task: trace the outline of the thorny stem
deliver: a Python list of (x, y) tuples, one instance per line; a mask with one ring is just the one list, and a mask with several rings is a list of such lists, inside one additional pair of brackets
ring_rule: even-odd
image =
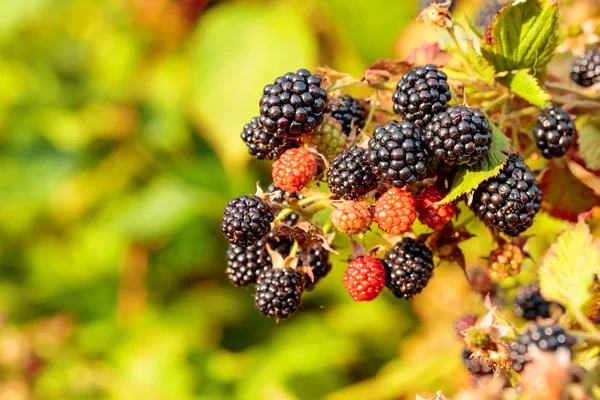
[(368, 115), (364, 125), (365, 131), (368, 131), (369, 127), (370, 124), (373, 118), (375, 111), (379, 106), (379, 92), (380, 91), (376, 90), (375, 95), (373, 102), (370, 107)]
[(578, 89), (568, 85), (566, 85), (559, 83), (549, 82), (545, 82), (545, 86), (550, 89), (554, 89), (569, 93), (575, 94), (583, 98), (591, 100), (598, 100), (598, 98), (594, 96), (591, 96), (586, 93), (585, 93)]

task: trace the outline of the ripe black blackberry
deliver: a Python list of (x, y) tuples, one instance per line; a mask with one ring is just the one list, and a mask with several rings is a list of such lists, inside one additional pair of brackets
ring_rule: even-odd
[(453, 10), (457, 1), (458, 0), (420, 0), (419, 3), (419, 10), (420, 12), (431, 5), (432, 3), (436, 3), (439, 5), (449, 4), (449, 11)]
[(484, 376), (493, 375), (493, 369), (486, 364), (483, 360), (479, 359), (471, 358), (472, 352), (466, 348), (462, 352), (463, 359), (463, 363), (465, 367), (474, 377), (479, 378)]
[(421, 136), (421, 130), (410, 122), (390, 120), (383, 126), (376, 127), (371, 138), (368, 143), (369, 148), (366, 154), (366, 158), (373, 168), (374, 173), (379, 179), (396, 187), (400, 188), (424, 178), (431, 160)]
[(424, 130), (424, 139), (431, 155), (451, 165), (472, 165), (478, 162), (489, 151), (492, 140), (492, 129), (484, 114), (480, 111), (461, 106), (450, 106), (443, 112), (436, 114)]
[(523, 232), (532, 225), (534, 217), (540, 209), (542, 196), (538, 183), (530, 169), (524, 162), (520, 155), (514, 154), (509, 156), (504, 166), (498, 175), (487, 180), (480, 184), (474, 193), (470, 205), (475, 214), (489, 227), (494, 227), (510, 236), (516, 236)]
[(347, 200), (355, 200), (363, 196), (371, 190), (375, 188), (377, 184), (377, 180), (368, 163), (365, 157), (366, 150), (353, 145), (351, 148), (344, 150), (336, 155), (331, 164), (327, 174), (327, 183), (332, 193)]
[(542, 295), (540, 291), (539, 285), (535, 284), (534, 285), (530, 285), (519, 287), (515, 298), (514, 309), (516, 315), (521, 318), (528, 320), (535, 320), (538, 318), (550, 318), (551, 308), (554, 303), (545, 299)]
[(537, 146), (540, 149), (543, 156), (548, 159), (555, 157), (560, 157), (564, 155), (573, 143), (575, 139), (576, 128), (568, 113), (557, 107), (553, 108), (539, 116), (537, 120), (537, 124), (533, 131)]
[[(329, 250), (322, 248), (310, 249), (308, 265), (306, 267), (311, 267), (314, 281), (312, 281), (307, 273), (303, 273), (302, 276), (304, 280), (304, 290), (310, 291), (314, 289), (315, 285), (331, 271), (332, 265), (329, 259)], [(301, 267), (305, 266), (300, 258), (299, 266)]]
[(279, 269), (272, 268), (260, 271), (257, 280), (255, 299), (255, 307), (264, 315), (271, 318), (283, 319), (287, 318), (296, 312), (301, 303), (301, 298), (303, 291), (303, 279), (300, 273), (288, 267), (287, 268)]
[(409, 300), (424, 289), (432, 276), (434, 267), (432, 253), (424, 244), (411, 238), (405, 237), (402, 241), (395, 244), (386, 254), (384, 259), (384, 263), (386, 270), (386, 286), (393, 292), (396, 297)]
[(275, 219), (268, 205), (257, 196), (247, 196), (243, 195), (230, 201), (224, 210), (224, 215), (221, 224), (221, 230), (231, 244), (246, 247), (252, 246), (269, 233), (271, 222)]
[(572, 80), (578, 85), (584, 87), (588, 87), (600, 81), (600, 50), (589, 50), (583, 55), (576, 58), (571, 68), (570, 75)]
[(363, 128), (365, 123), (366, 114), (367, 114), (363, 104), (356, 99), (348, 95), (343, 95), (338, 101), (330, 103), (330, 115), (341, 124), (342, 130), (345, 134), (349, 134), (351, 131), (353, 126), (357, 128)]
[[(276, 193), (276, 195), (270, 198), (273, 202), (281, 204), (284, 206), (288, 206), (288, 201), (293, 200), (300, 200), (304, 198), (304, 195), (296, 192), (290, 193), (278, 187), (273, 183), (271, 183), (268, 188), (267, 193)], [(296, 212), (291, 212), (282, 222), (285, 224), (292, 226), (296, 224), (300, 219), (300, 215)]]
[(257, 159), (261, 160), (265, 159), (270, 160), (276, 159), (286, 150), (293, 147), (298, 147), (298, 142), (290, 139), (274, 135), (266, 131), (259, 123), (259, 117), (254, 117), (249, 123), (245, 125), (241, 135), (242, 140), (246, 143), (249, 154), (250, 154)]
[(495, 16), (508, 2), (499, 0), (487, 0), (482, 7), (479, 12), (477, 16), (475, 21), (475, 25), (480, 28), (487, 29), (490, 24)]
[(518, 337), (517, 341), (509, 343), (510, 353), (510, 357), (512, 361), (513, 367), (516, 371), (521, 371), (524, 367), (532, 358), (528, 350), (529, 345), (537, 346), (542, 351), (554, 352), (560, 348), (564, 348), (571, 351), (572, 346), (576, 343), (576, 339), (565, 332), (563, 328), (558, 325), (542, 325), (532, 324), (529, 328), (528, 332)]
[(448, 101), (452, 98), (447, 81), (447, 76), (444, 72), (439, 71), (432, 63), (424, 66), (415, 68), (411, 71), (405, 74), (398, 83), (392, 98), (394, 103), (393, 108), (394, 112), (402, 116), (404, 120), (411, 122), (418, 127), (423, 127), (429, 123), (434, 115), (444, 110)]
[(304, 133), (310, 131), (323, 120), (323, 115), (326, 110), (327, 92), (321, 88), (322, 78), (317, 74), (312, 75), (307, 69), (300, 69), (295, 73), (290, 72), (276, 79), (273, 84), (266, 85), (259, 103), (261, 116), (259, 120), (261, 125), (269, 132), (283, 137), (298, 138)]
[(226, 274), (231, 283), (236, 286), (247, 286), (256, 282), (257, 277), (260, 271), (272, 267), (272, 260), (267, 250), (267, 244), (275, 251), (279, 252), (284, 258), (289, 252), (292, 245), (292, 241), (288, 239), (277, 239), (271, 231), (267, 238), (260, 239), (256, 244), (249, 247), (243, 247), (235, 245), (230, 245), (227, 254), (227, 263)]

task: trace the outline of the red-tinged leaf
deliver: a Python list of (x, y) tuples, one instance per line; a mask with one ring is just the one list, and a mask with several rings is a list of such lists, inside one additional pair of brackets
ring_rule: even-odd
[(589, 210), (594, 206), (600, 203), (600, 197), (596, 196), (593, 190), (579, 181), (564, 164), (557, 162), (552, 162), (540, 181), (540, 186), (544, 194), (545, 203), (547, 210), (551, 216), (573, 222), (577, 222), (577, 216), (581, 213)]
[(407, 61), (411, 62), (412, 64), (417, 65), (433, 64), (439, 67), (446, 66), (453, 56), (448, 52), (441, 49), (437, 43), (433, 43), (431, 44), (425, 44), (421, 46), (414, 49), (407, 57)]
[(414, 66), (411, 62), (405, 61), (383, 59), (373, 62), (365, 71), (363, 79), (371, 84), (381, 82), (386, 82), (390, 80), (394, 77), (398, 77), (410, 71)]

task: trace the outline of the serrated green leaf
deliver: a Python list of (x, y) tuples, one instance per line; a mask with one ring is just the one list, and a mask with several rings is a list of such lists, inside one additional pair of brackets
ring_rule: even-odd
[(510, 74), (500, 81), (510, 88), (512, 92), (513, 92), (520, 97), (537, 106), (542, 107), (546, 105), (550, 99), (550, 95), (543, 89), (539, 83), (539, 81), (526, 70), (520, 70)]
[(597, 125), (587, 125), (578, 130), (578, 143), (579, 153), (588, 168), (592, 170), (600, 170), (600, 127)]
[(483, 159), (473, 166), (465, 167), (461, 167), (458, 171), (455, 177), (448, 195), (439, 203), (443, 204), (454, 200), (465, 194), (469, 193), (475, 189), (482, 182), (498, 174), (504, 163), (507, 157), (505, 153), (509, 152), (511, 148), (510, 141), (498, 128), (491, 124), (493, 129), (493, 140), (489, 151)]
[(490, 29), (486, 34), (485, 39), (481, 46), (482, 55), (493, 64), (498, 72), (525, 69), (531, 69), (535, 75), (544, 70), (545, 66), (549, 63), (558, 44), (558, 11), (556, 3), (552, 0), (523, 0), (511, 4), (503, 8), (493, 21)]
[(477, 52), (472, 42), (468, 40), (466, 50), (466, 55), (468, 60), (470, 64), (474, 69), (476, 73), (478, 78), (485, 82), (493, 84), (494, 80), (495, 70), (493, 66), (484, 58), (479, 54)]
[(539, 276), (541, 292), (546, 299), (559, 302), (570, 310), (581, 310), (593, 298), (589, 290), (594, 281), (594, 274), (600, 273), (600, 241), (592, 236), (588, 225), (580, 218), (575, 226), (559, 235), (556, 242), (550, 246), (543, 259), (538, 272)]

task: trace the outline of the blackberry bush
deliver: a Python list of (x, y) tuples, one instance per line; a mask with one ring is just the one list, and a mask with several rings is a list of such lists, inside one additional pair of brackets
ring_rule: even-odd
[(420, 129), (408, 122), (399, 122), (391, 119), (386, 125), (376, 127), (371, 138), (368, 143), (368, 151), (365, 157), (373, 167), (373, 171), (380, 180), (390, 184), (395, 187), (401, 188), (424, 178), (430, 163), (430, 157), (423, 142)]

